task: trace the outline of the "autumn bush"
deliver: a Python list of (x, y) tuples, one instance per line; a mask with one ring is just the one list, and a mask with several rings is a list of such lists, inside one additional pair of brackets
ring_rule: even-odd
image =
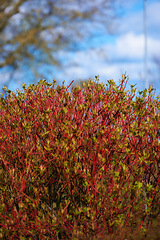
[(160, 126), (160, 103), (159, 98), (154, 96), (152, 88), (136, 93), (136, 89), (132, 85), (130, 91), (125, 90), (128, 79), (124, 75), (119, 85), (112, 80), (107, 81), (106, 85), (99, 83), (98, 78), (83, 83), (83, 87), (72, 87), (72, 83), (68, 86), (58, 86), (55, 80), (50, 84), (44, 80), (29, 86), (23, 85), (23, 91), (18, 91), (14, 93), (5, 88), (0, 99), (0, 171), (1, 175), (0, 234), (1, 239), (113, 239), (131, 239), (135, 239), (147, 237), (147, 230), (159, 224), (160, 200), (160, 157), (158, 133)]

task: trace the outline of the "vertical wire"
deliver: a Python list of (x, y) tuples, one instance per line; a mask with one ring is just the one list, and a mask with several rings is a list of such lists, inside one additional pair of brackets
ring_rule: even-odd
[(147, 88), (148, 90), (149, 86), (148, 73), (148, 57), (147, 50), (148, 52), (147, 45), (147, 0), (144, 0), (144, 21), (143, 19), (144, 25), (144, 69), (145, 75), (144, 73), (145, 77), (145, 88)]

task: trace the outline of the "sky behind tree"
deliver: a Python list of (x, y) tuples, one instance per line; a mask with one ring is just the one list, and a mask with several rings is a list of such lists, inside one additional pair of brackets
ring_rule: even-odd
[[(105, 26), (99, 26), (100, 31), (94, 32), (94, 26), (89, 22), (89, 27), (93, 33), (93, 36), (77, 42), (74, 51), (64, 50), (59, 50), (57, 53), (62, 63), (62, 68), (48, 66), (44, 66), (42, 70), (42, 77), (49, 81), (56, 79), (60, 85), (65, 80), (66, 84), (68, 84), (73, 80), (93, 78), (95, 75), (99, 75), (100, 82), (104, 82), (109, 79), (113, 79), (117, 82), (125, 72), (129, 77), (129, 84), (137, 84), (137, 88), (142, 91), (145, 87), (144, 55), (144, 0), (133, 0), (129, 1), (120, 1), (120, 16), (111, 25), (111, 31), (115, 34), (111, 34), (101, 31), (101, 27), (105, 29)], [(160, 58), (160, 18), (159, 14), (160, 10), (160, 0), (147, 0), (147, 38), (148, 60), (148, 72), (149, 84), (157, 89), (157, 95), (160, 91), (160, 67), (152, 60), (155, 58)], [(14, 91), (18, 88), (20, 88), (22, 83), (27, 82), (28, 78), (26, 74), (26, 79), (20, 83), (20, 82), (11, 81), (8, 88)], [(1, 84), (5, 85), (5, 78), (7, 78), (7, 72), (2, 71), (0, 75)]]
[[(90, 48), (78, 51), (73, 54), (71, 53), (63, 53), (68, 59), (64, 72), (59, 73), (58, 80), (63, 78), (67, 80), (71, 79), (87, 78), (89, 77), (93, 78), (95, 75), (99, 75), (101, 81), (105, 82), (106, 79), (113, 79), (117, 82), (125, 72), (129, 75), (129, 82), (132, 84), (137, 84), (137, 88), (140, 90), (145, 89), (144, 58), (144, 1), (133, 1), (124, 2), (121, 18), (117, 20), (117, 34), (113, 35), (103, 34), (105, 35), (96, 36), (90, 40)], [(149, 84), (154, 86), (158, 91), (155, 92), (160, 93), (160, 79), (159, 70), (160, 66), (157, 66), (153, 60), (156, 57), (160, 56), (160, 1), (147, 0), (147, 28), (148, 72)]]

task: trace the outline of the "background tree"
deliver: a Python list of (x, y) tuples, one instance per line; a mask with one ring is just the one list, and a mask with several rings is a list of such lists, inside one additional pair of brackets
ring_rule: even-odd
[(9, 74), (10, 72), (10, 79), (16, 77), (16, 79), (20, 78), (20, 73), (26, 71), (29, 79), (29, 75), (28, 71), (34, 73), (38, 77), (42, 76), (44, 66), (46, 66), (45, 72), (47, 72), (47, 68), (49, 65), (60, 66), (63, 60), (63, 54), (61, 57), (60, 50), (74, 50), (78, 47), (78, 43), (96, 32), (106, 31), (107, 29), (110, 33), (114, 28), (113, 24), (119, 8), (116, 0), (102, 0), (98, 1), (82, 0), (10, 0), (0, 0), (0, 69), (2, 72), (5, 68)]

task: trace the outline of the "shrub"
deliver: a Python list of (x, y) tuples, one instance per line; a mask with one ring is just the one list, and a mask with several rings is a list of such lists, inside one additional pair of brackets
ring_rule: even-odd
[(14, 93), (5, 89), (0, 100), (0, 152), (2, 185), (1, 190), (1, 213), (0, 217), (1, 227), (1, 238), (6, 239), (29, 239), (106, 239), (118, 234), (121, 239), (138, 234), (143, 237), (147, 230), (158, 217), (160, 210), (160, 184), (159, 145), (157, 133), (159, 128), (160, 117), (159, 112), (159, 99), (154, 97), (152, 89), (141, 91), (137, 97), (133, 85), (130, 91), (126, 91), (127, 78), (124, 76), (118, 87), (111, 79), (105, 86), (97, 81), (90, 80), (84, 84), (82, 88), (73, 86), (69, 92), (69, 86), (56, 86), (56, 82), (51, 83), (41, 80), (37, 85), (23, 86), (24, 90)]

